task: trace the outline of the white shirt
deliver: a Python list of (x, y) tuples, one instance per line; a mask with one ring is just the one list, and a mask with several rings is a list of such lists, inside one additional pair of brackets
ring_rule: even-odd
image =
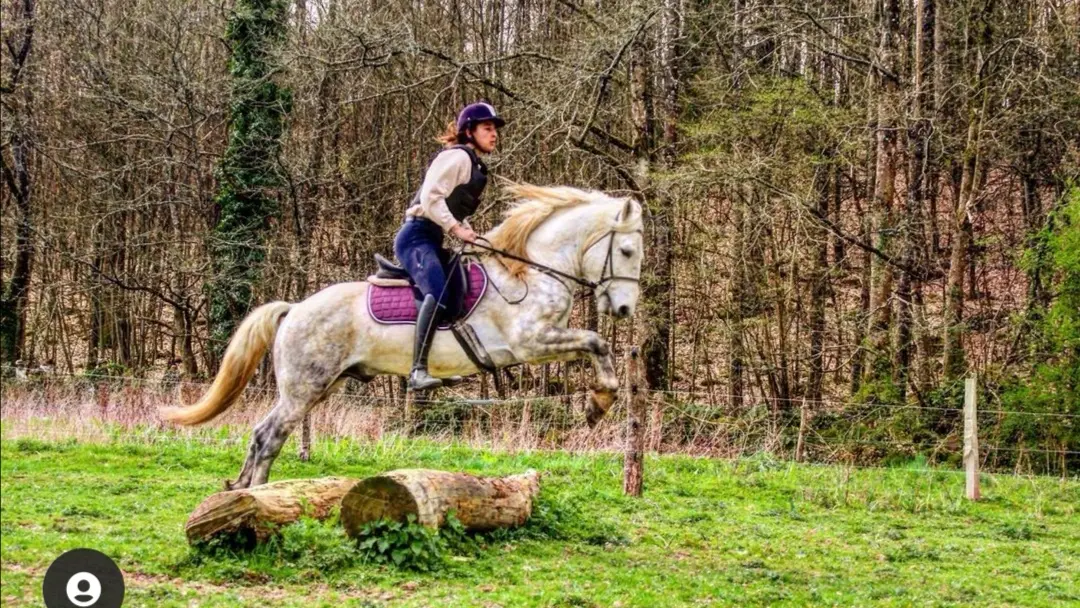
[(459, 223), (449, 210), (446, 199), (455, 188), (470, 181), (472, 172), (472, 161), (470, 155), (464, 150), (457, 148), (445, 150), (437, 155), (426, 172), (420, 192), (420, 204), (409, 207), (406, 212), (406, 216), (422, 217), (433, 221), (447, 232)]

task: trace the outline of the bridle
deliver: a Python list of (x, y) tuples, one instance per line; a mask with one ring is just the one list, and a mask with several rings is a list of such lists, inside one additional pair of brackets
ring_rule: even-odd
[[(609, 239), (608, 249), (599, 281), (595, 282), (589, 281), (587, 286), (594, 290), (607, 283), (617, 281), (631, 281), (640, 285), (640, 278), (620, 275), (615, 274), (613, 259), (614, 259), (614, 248), (615, 236), (618, 234), (629, 234), (636, 233), (643, 234), (643, 230), (639, 229), (628, 231), (620, 231), (613, 228), (600, 238), (582, 251), (581, 257), (582, 261), (589, 250), (605, 238)], [(602, 295), (606, 295), (610, 286), (603, 291)]]
[[(614, 241), (617, 234), (643, 233), (643, 229), (627, 230), (620, 230), (613, 228), (588, 246), (582, 249), (580, 257), (583, 263), (586, 254), (604, 239), (608, 239), (608, 249), (599, 281), (594, 281), (567, 273), (551, 267), (497, 248), (474, 241), (470, 245), (525, 264), (543, 273), (553, 277), (569, 291), (572, 290), (562, 281), (565, 279), (577, 284), (595, 291), (605, 284), (617, 281), (630, 281), (640, 284), (640, 278), (614, 274)], [(597, 298), (608, 294), (609, 286), (604, 291), (596, 296)], [(486, 241), (484, 237), (477, 237)]]

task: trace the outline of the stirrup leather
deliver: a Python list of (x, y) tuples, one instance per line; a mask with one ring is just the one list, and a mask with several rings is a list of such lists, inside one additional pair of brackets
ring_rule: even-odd
[(496, 369), (493, 361), (472, 327), (468, 323), (463, 320), (458, 320), (451, 327), (451, 331), (466, 354), (472, 363), (481, 369), (491, 372)]

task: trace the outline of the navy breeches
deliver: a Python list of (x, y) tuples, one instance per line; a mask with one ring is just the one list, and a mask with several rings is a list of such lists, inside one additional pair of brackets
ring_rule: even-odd
[[(433, 295), (439, 305), (440, 319), (444, 322), (450, 322), (457, 318), (462, 308), (465, 290), (464, 277), (459, 264), (455, 263), (451, 268), (452, 254), (443, 248), (444, 235), (442, 229), (435, 223), (423, 218), (410, 218), (403, 225), (397, 234), (394, 243), (395, 255), (409, 274), (422, 296)], [(448, 270), (451, 278), (448, 282)]]

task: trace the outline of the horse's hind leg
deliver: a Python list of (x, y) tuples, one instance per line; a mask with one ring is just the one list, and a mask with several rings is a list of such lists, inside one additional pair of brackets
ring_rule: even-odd
[(260, 483), (252, 483), (253, 476), (257, 468), (257, 464), (263, 459), (267, 447), (274, 443), (274, 438), (283, 434), (282, 443), (292, 428), (282, 422), (292, 417), (292, 411), (295, 407), (295, 402), (284, 395), (280, 395), (273, 408), (254, 428), (245, 461), (236, 481), (224, 483), (227, 490), (244, 489)]
[(256, 457), (251, 475), (250, 486), (257, 486), (267, 483), (270, 468), (290, 434), (309, 412), (344, 384), (346, 378), (338, 378), (322, 391), (303, 392), (299, 395), (287, 396), (283, 390), (278, 403), (260, 425), (267, 425), (261, 448)]
[(247, 455), (241, 470), (236, 480), (232, 482), (226, 481), (225, 486), (226, 490), (244, 489), (249, 487), (254, 470), (259, 454), (266, 443), (266, 439), (271, 426), (273, 413), (278, 410), (283, 400), (280, 396), (274, 407), (268, 415), (255, 426), (248, 448)]
[(270, 468), (288, 437), (307, 412), (323, 399), (328, 390), (320, 393), (302, 392), (298, 395), (282, 389), (275, 405), (263, 420), (258, 423), (253, 432), (246, 459), (236, 482), (226, 483), (227, 489), (241, 489), (264, 484), (267, 480)]

